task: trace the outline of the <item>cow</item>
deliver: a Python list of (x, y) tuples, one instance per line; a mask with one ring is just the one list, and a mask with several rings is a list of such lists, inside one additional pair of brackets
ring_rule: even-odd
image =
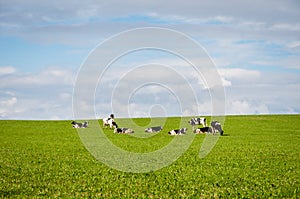
[(71, 121), (73, 122), (71, 123), (73, 126), (73, 128), (87, 128), (88, 126), (88, 122), (86, 121), (82, 123), (79, 123), (75, 121)]
[(212, 133), (212, 128), (210, 127), (201, 127), (203, 128), (198, 128), (193, 131), (195, 134), (200, 134), (205, 133), (203, 134), (208, 133)]
[(162, 130), (162, 126), (158, 126), (154, 127), (149, 127), (145, 129), (145, 132), (151, 133), (160, 132)]
[(123, 132), (123, 133), (127, 134), (131, 134), (134, 133), (134, 130), (130, 128), (122, 128)]
[(109, 118), (104, 118), (103, 121), (103, 128), (108, 126), (112, 129), (114, 127), (118, 127), (115, 121), (114, 120), (114, 116), (112, 113)]
[(130, 134), (134, 133), (134, 130), (129, 128), (119, 128), (115, 127), (114, 132), (114, 133), (123, 134)]
[(206, 119), (207, 118), (202, 117), (204, 118), (191, 118), (191, 120), (187, 122), (191, 125), (192, 125), (193, 130), (194, 130), (196, 125), (203, 125), (203, 127), (206, 127), (207, 126)]
[(114, 131), (114, 133), (123, 133), (123, 132), (122, 128), (115, 128)]
[(187, 130), (187, 128), (181, 128), (179, 129), (175, 129), (174, 131), (174, 129), (168, 132), (169, 135), (182, 135), (186, 134)]
[(223, 135), (224, 132), (221, 126), (221, 123), (217, 121), (212, 121), (211, 123), (212, 133), (215, 134), (217, 133), (215, 132), (219, 132), (221, 136), (222, 135)]

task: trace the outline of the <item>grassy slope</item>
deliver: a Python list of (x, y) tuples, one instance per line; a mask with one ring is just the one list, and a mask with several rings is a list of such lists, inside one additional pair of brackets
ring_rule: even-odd
[[(300, 156), (299, 152), (300, 136), (300, 115), (286, 115), (284, 116), (227, 116), (224, 127), (225, 136), (220, 137), (217, 144), (208, 156), (203, 159), (198, 158), (199, 150), (205, 135), (197, 135), (188, 151), (175, 162), (169, 166), (155, 172), (134, 174), (113, 170), (94, 159), (83, 146), (76, 130), (71, 128), (70, 121), (0, 121), (0, 196), (21, 197), (27, 196), (78, 197), (144, 197), (164, 198), (169, 197), (217, 197), (221, 196), (230, 197), (264, 198), (273, 197), (297, 198), (300, 193), (299, 186)], [(131, 151), (144, 152), (155, 150), (167, 144), (172, 138), (166, 134), (168, 130), (177, 126), (179, 118), (168, 118), (163, 132), (148, 139), (139, 139), (126, 135), (115, 135), (109, 129), (105, 131), (106, 135), (117, 145)], [(150, 121), (146, 119), (135, 119), (134, 121), (140, 125), (147, 125)], [(122, 119), (117, 122), (124, 126), (129, 123), (128, 120)]]

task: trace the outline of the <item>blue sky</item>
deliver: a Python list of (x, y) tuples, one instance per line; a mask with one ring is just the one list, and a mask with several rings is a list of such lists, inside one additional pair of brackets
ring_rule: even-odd
[[(116, 34), (133, 28), (154, 27), (166, 28), (178, 31), (193, 39), (206, 49), (219, 71), (226, 92), (226, 114), (278, 114), (300, 113), (300, 31), (300, 2), (295, 0), (241, 1), (237, 0), (227, 1), (198, 1), (194, 0), (182, 1), (164, 1), (153, 1), (143, 2), (135, 0), (129, 1), (116, 0), (112, 1), (72, 1), (46, 2), (34, 0), (24, 1), (16, 0), (8, 1), (0, 0), (0, 119), (73, 119), (72, 102), (74, 84), (81, 65), (96, 46)], [(115, 107), (111, 107), (111, 92), (103, 93), (95, 92), (97, 116), (104, 117), (112, 112), (121, 117), (160, 116), (162, 109), (155, 113), (150, 107), (161, 107), (167, 115), (190, 115), (196, 113), (190, 110), (175, 110), (171, 108), (179, 106), (166, 90), (154, 86), (144, 89), (149, 92), (140, 91), (127, 100), (115, 99)], [(126, 56), (115, 62), (106, 77), (107, 90), (116, 88), (116, 84), (124, 74), (138, 66), (153, 63), (167, 65), (187, 77), (190, 85), (196, 89), (196, 94), (199, 99), (198, 103), (190, 106), (200, 110), (198, 115), (209, 115), (211, 111), (210, 99), (202, 79), (190, 69), (181, 70), (185, 63), (177, 57), (161, 51), (140, 51)], [(160, 74), (156, 75), (161, 78), (173, 78)], [(152, 80), (145, 74), (140, 74), (147, 79)]]

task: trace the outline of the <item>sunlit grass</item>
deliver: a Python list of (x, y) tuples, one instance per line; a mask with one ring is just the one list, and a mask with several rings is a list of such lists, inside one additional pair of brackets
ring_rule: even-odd
[[(155, 172), (134, 174), (117, 171), (110, 168), (98, 161), (86, 150), (81, 141), (76, 130), (71, 127), (70, 121), (0, 121), (0, 196), (13, 198), (36, 197), (57, 197), (76, 198), (80, 197), (123, 198), (175, 198), (179, 197), (206, 198), (214, 197), (237, 198), (295, 198), (299, 197), (300, 159), (299, 147), (300, 143), (300, 115), (271, 115), (269, 116), (227, 116), (224, 127), (225, 135), (221, 136), (212, 151), (203, 159), (199, 159), (199, 151), (205, 135), (197, 135), (187, 152), (169, 166)], [(177, 128), (182, 118), (164, 118), (164, 129), (160, 133), (146, 137), (136, 137), (128, 135), (113, 134), (112, 130), (107, 129), (103, 132), (115, 144), (125, 150), (137, 152), (150, 152), (168, 144), (173, 138), (166, 133), (173, 128)], [(142, 130), (151, 123), (151, 119), (116, 119), (118, 124), (129, 128), (133, 121)], [(192, 132), (187, 122), (188, 118), (183, 118), (185, 126), (189, 128), (188, 134)], [(159, 124), (160, 120), (156, 120), (151, 124)]]

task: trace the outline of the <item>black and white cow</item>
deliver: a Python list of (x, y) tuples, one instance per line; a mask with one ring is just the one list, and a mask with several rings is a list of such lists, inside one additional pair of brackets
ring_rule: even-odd
[(196, 125), (203, 125), (203, 127), (206, 127), (207, 126), (206, 119), (207, 118), (202, 117), (204, 118), (191, 118), (191, 119), (188, 123), (192, 125), (193, 130), (194, 130)]
[(212, 133), (215, 134), (217, 133), (215, 132), (219, 132), (221, 136), (222, 134), (223, 136), (224, 131), (222, 129), (221, 123), (217, 121), (212, 121), (211, 123)]
[(179, 129), (175, 129), (174, 131), (174, 129), (168, 132), (169, 135), (182, 135), (186, 134), (187, 130), (187, 128), (181, 128)]
[(71, 123), (73, 126), (73, 128), (87, 128), (88, 126), (88, 122), (86, 121), (82, 123), (79, 123), (75, 121), (71, 121), (73, 122)]
[(149, 127), (145, 129), (145, 132), (152, 133), (156, 132), (160, 132), (162, 130), (162, 126), (157, 126), (155, 127)]
[(212, 133), (212, 128), (210, 127), (201, 127), (203, 128), (198, 128), (193, 131), (195, 134), (199, 134)]
[(114, 133), (125, 134), (130, 134), (134, 133), (134, 130), (129, 128), (117, 128), (117, 126), (114, 130)]
[(118, 127), (115, 121), (114, 120), (114, 116), (112, 113), (109, 118), (104, 118), (103, 121), (103, 128), (109, 126), (110, 128), (117, 127)]

